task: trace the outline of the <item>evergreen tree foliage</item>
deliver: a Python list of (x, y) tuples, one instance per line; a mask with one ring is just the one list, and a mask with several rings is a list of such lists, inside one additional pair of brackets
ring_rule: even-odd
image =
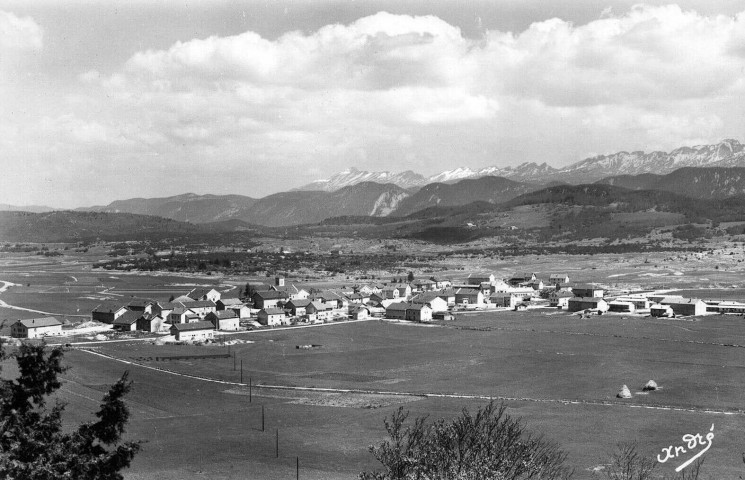
[(49, 349), (43, 344), (35, 345), (23, 343), (16, 352), (8, 355), (0, 344), (0, 360), (14, 357), (20, 374), (14, 380), (0, 380), (0, 478), (32, 480), (120, 480), (124, 477), (119, 472), (128, 466), (140, 448), (140, 442), (121, 441), (130, 412), (122, 399), (132, 387), (126, 371), (103, 398), (96, 421), (84, 423), (71, 431), (62, 431), (62, 415), (66, 405), (58, 400), (47, 408), (47, 399), (62, 386), (59, 377), (67, 368), (62, 365), (63, 351), (60, 347)]

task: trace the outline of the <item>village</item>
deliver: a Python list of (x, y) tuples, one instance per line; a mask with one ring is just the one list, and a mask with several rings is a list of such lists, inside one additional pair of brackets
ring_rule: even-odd
[[(345, 287), (322, 289), (289, 282), (284, 277), (276, 276), (273, 283), (246, 284), (245, 289), (213, 287), (197, 287), (166, 302), (145, 298), (135, 298), (126, 302), (107, 301), (98, 305), (91, 311), (90, 320), (85, 326), (98, 325), (97, 331), (107, 331), (112, 335), (89, 338), (95, 340), (105, 340), (132, 333), (170, 335), (172, 342), (213, 342), (217, 333), (237, 333), (257, 329), (303, 325), (316, 325), (347, 320), (386, 319), (425, 323), (435, 321), (453, 320), (458, 315), (491, 311), (522, 311), (540, 309), (555, 309), (587, 318), (591, 315), (618, 314), (658, 317), (686, 317), (710, 314), (745, 314), (745, 303), (737, 301), (704, 300), (669, 294), (665, 291), (609, 293), (602, 285), (571, 283), (568, 275), (561, 273), (550, 274), (544, 281), (535, 273), (517, 273), (505, 280), (488, 273), (471, 273), (459, 282), (434, 277), (406, 282), (376, 283), (360, 283)], [(15, 338), (38, 338), (75, 335), (81, 329), (72, 328), (53, 316), (17, 320), (11, 327), (11, 336)]]

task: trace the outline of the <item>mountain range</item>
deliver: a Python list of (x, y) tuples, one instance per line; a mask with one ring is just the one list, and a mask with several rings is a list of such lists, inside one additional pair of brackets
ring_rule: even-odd
[(577, 184), (591, 183), (606, 177), (624, 175), (636, 175), (650, 173), (662, 175), (684, 167), (745, 167), (745, 146), (736, 140), (727, 139), (717, 144), (678, 148), (670, 152), (655, 151), (648, 153), (640, 151), (629, 152), (623, 151), (608, 155), (601, 155), (585, 159), (563, 168), (555, 168), (546, 164), (524, 163), (514, 167), (488, 167), (476, 170), (465, 167), (460, 167), (427, 177), (408, 171), (400, 173), (362, 171), (352, 168), (322, 180), (317, 180), (296, 190), (318, 190), (331, 191), (365, 181), (392, 183), (406, 189), (418, 188), (431, 183), (450, 183), (465, 179), (481, 178), (487, 176), (498, 176), (522, 182), (543, 184), (555, 181)]
[[(195, 224), (233, 221), (236, 229), (260, 226), (279, 227), (294, 225), (315, 224), (334, 217), (405, 217), (430, 208), (455, 207), (478, 202), (494, 205), (503, 203), (522, 195), (563, 184), (587, 184), (597, 182), (633, 190), (651, 190), (671, 192), (702, 199), (718, 199), (745, 194), (745, 146), (734, 140), (726, 140), (715, 145), (679, 148), (671, 152), (621, 152), (611, 155), (593, 157), (559, 170), (545, 164), (525, 163), (517, 167), (492, 167), (476, 171), (466, 168), (459, 168), (426, 178), (411, 171), (395, 174), (387, 172), (364, 172), (353, 169), (296, 190), (278, 193), (258, 199), (239, 195), (198, 195), (191, 193), (163, 198), (117, 200), (108, 205), (80, 208), (80, 212), (124, 213), (154, 216)], [(0, 206), (0, 210), (14, 210), (13, 206)], [(36, 212), (44, 211), (45, 207), (33, 207)]]

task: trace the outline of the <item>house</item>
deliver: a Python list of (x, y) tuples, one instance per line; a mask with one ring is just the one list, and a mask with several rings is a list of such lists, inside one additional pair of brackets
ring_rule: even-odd
[(496, 279), (492, 286), (492, 293), (497, 293), (508, 292), (512, 290), (513, 288), (508, 283), (501, 279)]
[(419, 305), (427, 304), (431, 308), (432, 312), (440, 312), (448, 310), (448, 302), (444, 299), (440, 297), (437, 293), (433, 292), (427, 292), (419, 294), (412, 299), (411, 303)]
[(544, 285), (543, 281), (539, 279), (536, 279), (528, 283), (528, 286), (535, 290), (539, 291), (544, 289)]
[(386, 309), (385, 314), (386, 318), (395, 319), (405, 319), (406, 317), (407, 304), (403, 302), (399, 302), (397, 303), (393, 303), (389, 305)]
[(679, 299), (665, 298), (659, 304), (670, 306), (677, 317), (677, 315), (688, 316), (693, 316), (704, 315), (706, 312), (706, 305), (702, 300), (685, 298)]
[(436, 293), (439, 297), (446, 301), (446, 302), (449, 307), (455, 305), (455, 291), (451, 288), (448, 288)]
[(345, 294), (339, 291), (331, 290), (327, 290), (322, 292), (314, 294), (309, 298), (314, 301), (318, 300), (333, 309), (340, 310), (346, 310), (349, 305), (349, 301), (346, 297)]
[(127, 306), (128, 310), (151, 314), (158, 314), (161, 312), (161, 308), (157, 301), (152, 300), (144, 299), (140, 299), (131, 301)]
[(165, 323), (165, 319), (158, 314), (143, 313), (137, 318), (136, 323), (136, 330), (143, 331), (151, 333), (160, 331)]
[[(403, 301), (405, 299), (398, 298), (384, 299), (380, 300), (374, 295), (372, 295), (370, 301), (365, 304), (368, 306), (378, 306), (384, 309), (388, 307), (389, 305)], [(349, 312), (353, 311), (355, 307), (359, 306), (359, 304), (349, 304)]]
[(166, 323), (167, 323), (174, 308), (181, 307), (184, 305), (182, 304), (177, 304), (170, 302), (165, 303), (161, 304), (161, 310), (159, 316), (163, 318)]
[(208, 321), (198, 321), (198, 322), (178, 324), (171, 325), (170, 333), (175, 337), (176, 341), (195, 341), (213, 339), (214, 337), (214, 325)]
[(309, 320), (314, 321), (318, 320), (321, 321), (328, 320), (332, 318), (334, 308), (326, 303), (321, 302), (317, 300), (314, 300), (307, 305), (306, 310), (306, 314)]
[(514, 311), (526, 311), (528, 308), (528, 304), (523, 302), (519, 302), (521, 303), (517, 303), (514, 307)]
[(635, 310), (648, 310), (651, 303), (649, 299), (643, 296), (639, 295), (629, 295), (627, 296), (620, 296), (615, 299), (618, 301), (633, 303)]
[(716, 302), (716, 304), (707, 306), (707, 311), (712, 311), (717, 312), (721, 314), (745, 314), (745, 304), (740, 302), (730, 301), (722, 301), (720, 302)]
[(446, 289), (452, 286), (452, 282), (450, 280), (438, 278), (439, 277), (433, 277), (432, 279), (435, 283), (434, 288), (437, 290), (441, 290)]
[(370, 308), (366, 306), (358, 306), (354, 308), (351, 314), (351, 318), (357, 320), (365, 319), (370, 318), (371, 315)]
[(402, 285), (394, 287), (398, 290), (399, 293), (398, 298), (404, 299), (408, 299), (410, 298), (412, 294), (412, 290), (411, 286), (407, 284), (408, 285)]
[(258, 312), (257, 317), (258, 321), (263, 325), (273, 326), (277, 325), (281, 325), (285, 320), (286, 315), (284, 310), (277, 308), (270, 307), (268, 308), (264, 308)]
[(127, 311), (126, 307), (121, 305), (108, 303), (104, 303), (97, 306), (91, 311), (91, 320), (111, 324), (117, 318), (122, 315)]
[(588, 310), (608, 311), (608, 304), (602, 298), (596, 297), (574, 297), (568, 300), (568, 311), (573, 312), (590, 309)]
[(380, 290), (375, 291), (377, 290), (372, 286), (367, 284), (362, 284), (360, 285), (355, 285), (353, 288), (355, 293), (361, 294), (369, 297), (372, 293), (376, 293)]
[(563, 273), (557, 273), (555, 274), (550, 274), (548, 284), (553, 285), (564, 285), (569, 283), (569, 278), (567, 274)]
[(528, 284), (536, 279), (536, 273), (517, 273), (506, 282), (512, 286), (523, 286)]
[(187, 323), (187, 316), (198, 316), (196, 313), (184, 306), (183, 306), (173, 308), (167, 318), (168, 323), (174, 324), (181, 323)]
[(483, 293), (480, 288), (461, 287), (456, 290), (455, 295), (455, 304), (464, 306), (468, 305), (483, 306), (484, 302), (484, 297)]
[(674, 313), (672, 309), (669, 305), (654, 304), (650, 308), (650, 313), (652, 317), (673, 317)]
[(383, 290), (380, 292), (371, 294), (370, 297), (369, 302), (373, 302), (375, 303), (382, 304), (387, 301), (392, 302), (398, 301), (398, 291), (395, 289), (388, 290)]
[(221, 310), (223, 311), (211, 312), (205, 316), (205, 321), (211, 322), (216, 330), (239, 330), (239, 319), (232, 310)]
[(253, 301), (255, 308), (263, 309), (266, 308), (276, 308), (280, 304), (285, 302), (290, 299), (286, 293), (274, 290), (269, 291), (259, 291), (253, 294)]
[(620, 300), (617, 299), (612, 301), (608, 302), (608, 312), (629, 313), (634, 313), (636, 308), (634, 303)]
[(31, 339), (42, 338), (46, 336), (53, 336), (62, 335), (62, 322), (55, 318), (56, 317), (44, 317), (19, 320), (11, 325), (11, 336), (15, 338), (27, 338)]
[(574, 298), (574, 293), (564, 290), (560, 290), (558, 291), (554, 291), (549, 294), (549, 306), (552, 307), (563, 308), (567, 308), (568, 306), (569, 299)]
[(209, 287), (196, 287), (186, 295), (193, 300), (198, 301), (207, 301), (216, 302), (221, 299), (221, 293), (213, 288)]
[(419, 322), (428, 322), (432, 320), (432, 309), (426, 304), (408, 304), (405, 311), (405, 319), (407, 320)]
[(201, 300), (190, 302), (185, 304), (189, 309), (198, 315), (203, 318), (208, 313), (216, 311), (216, 305), (213, 301), (209, 300)]
[(271, 287), (270, 290), (278, 291), (284, 294), (287, 298), (292, 300), (299, 299), (308, 299), (311, 293), (306, 290), (307, 289), (299, 288), (294, 284), (285, 285), (284, 283), (280, 286), (275, 285)]
[(657, 294), (652, 295), (648, 295), (647, 298), (653, 303), (661, 303), (664, 299), (671, 300), (681, 301), (685, 298), (680, 295), (673, 295)]
[(129, 310), (125, 313), (112, 322), (113, 329), (117, 331), (135, 331), (137, 328), (137, 320), (142, 314), (142, 312)]
[(226, 309), (234, 312), (238, 318), (242, 319), (246, 318), (250, 318), (251, 309), (247, 306), (243, 304), (237, 305)]
[(226, 299), (224, 298), (216, 302), (216, 311), (233, 311), (238, 318), (250, 318), (250, 308), (247, 306), (240, 300), (236, 298), (230, 298)]
[(427, 279), (423, 279), (421, 280), (417, 280), (413, 283), (419, 292), (425, 292), (430, 291), (435, 289), (436, 284), (433, 280)]
[(571, 287), (572, 293), (577, 297), (603, 297), (605, 292), (603, 288), (592, 285), (586, 284), (579, 284)]
[(483, 283), (487, 283), (491, 285), (495, 284), (495, 276), (490, 273), (477, 273), (475, 274), (471, 274), (467, 277), (466, 282), (469, 285), (480, 285)]
[(289, 310), (290, 316), (302, 316), (307, 313), (306, 308), (311, 304), (311, 300), (305, 299), (303, 300), (291, 300), (285, 304), (284, 309)]
[(244, 303), (238, 298), (222, 298), (215, 302), (217, 311), (220, 311), (228, 309), (232, 307), (244, 305)]
[(350, 304), (361, 304), (369, 302), (371, 298), (371, 294), (363, 293), (353, 293), (346, 296)]
[(523, 295), (516, 294), (510, 293), (494, 293), (489, 297), (489, 301), (499, 307), (514, 308), (517, 304), (522, 302), (524, 298)]
[(371, 295), (371, 299), (373, 299), (373, 296), (380, 296), (384, 299), (396, 299), (400, 297), (400, 291), (395, 288), (385, 288), (378, 293)]

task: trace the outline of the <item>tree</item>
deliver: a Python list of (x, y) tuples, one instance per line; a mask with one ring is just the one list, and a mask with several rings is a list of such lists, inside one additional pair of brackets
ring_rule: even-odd
[(245, 288), (245, 295), (247, 299), (251, 300), (256, 292), (255, 288), (250, 285), (250, 283), (246, 283)]
[(371, 446), (369, 450), (384, 467), (383, 472), (364, 472), (360, 474), (360, 480), (411, 480), (418, 479), (469, 480), (485, 479), (498, 480), (557, 480), (570, 478), (574, 471), (565, 465), (567, 455), (554, 443), (528, 433), (519, 419), (514, 419), (505, 413), (506, 407), (492, 401), (473, 415), (464, 408), (461, 415), (451, 421), (439, 420), (427, 425), (427, 417), (417, 417), (411, 425), (406, 423), (409, 413), (400, 408), (383, 422), (390, 438), (377, 446)]
[(140, 448), (140, 442), (122, 442), (121, 438), (130, 413), (122, 400), (131, 387), (126, 371), (103, 398), (100, 409), (96, 414), (97, 421), (84, 423), (71, 432), (62, 432), (62, 414), (66, 405), (58, 400), (49, 408), (45, 407), (47, 398), (61, 387), (59, 376), (68, 368), (62, 366), (63, 350), (59, 347), (48, 350), (44, 344), (36, 345), (23, 343), (15, 353), (8, 356), (0, 344), (0, 360), (15, 358), (19, 372), (15, 380), (0, 380), (0, 478), (39, 480), (66, 479), (99, 480), (119, 480), (123, 478), (119, 471), (129, 466), (133, 458)]
[(407, 282), (410, 283), (414, 281), (415, 277), (413, 272), (411, 271), (409, 271), (407, 277)]

